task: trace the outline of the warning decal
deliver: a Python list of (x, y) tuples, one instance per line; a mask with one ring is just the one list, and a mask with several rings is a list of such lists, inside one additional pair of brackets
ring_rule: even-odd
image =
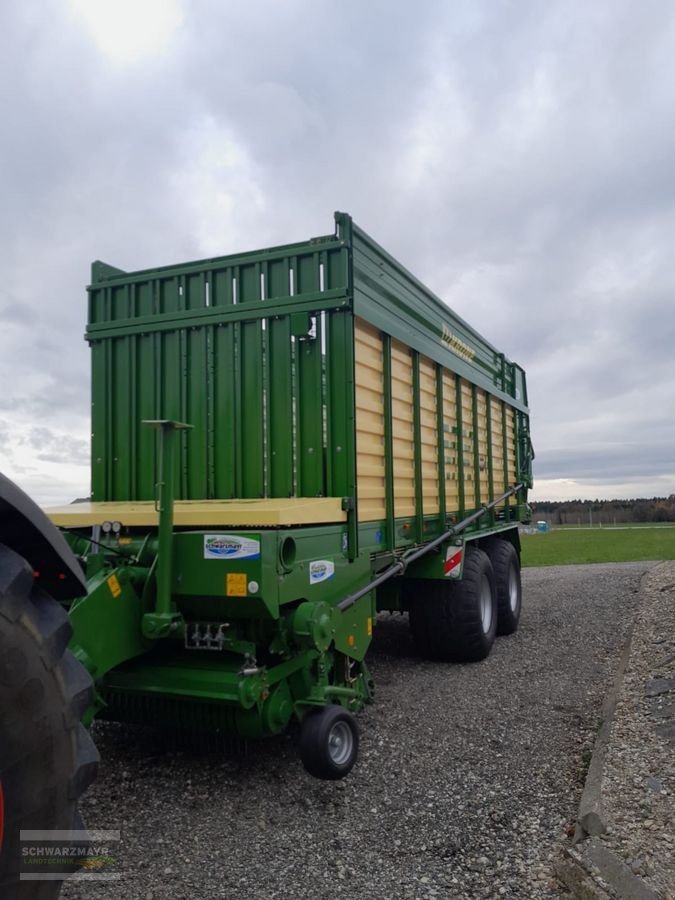
[(447, 548), (444, 571), (445, 577), (459, 578), (461, 571), (463, 552), (464, 547), (454, 547), (452, 546)]

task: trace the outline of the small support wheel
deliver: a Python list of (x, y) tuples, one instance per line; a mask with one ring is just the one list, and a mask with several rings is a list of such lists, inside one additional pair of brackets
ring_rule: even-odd
[(338, 780), (346, 776), (355, 764), (358, 755), (359, 737), (356, 722), (350, 712), (338, 705), (330, 705), (308, 713), (303, 720), (300, 741), (300, 758), (307, 772), (317, 778), (325, 780)]

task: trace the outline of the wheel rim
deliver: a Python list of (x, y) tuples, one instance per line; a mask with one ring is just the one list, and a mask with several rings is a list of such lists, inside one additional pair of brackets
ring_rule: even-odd
[(517, 612), (519, 596), (517, 573), (515, 567), (512, 565), (509, 571), (508, 588), (510, 609), (513, 613)]
[(484, 634), (488, 634), (492, 625), (493, 611), (493, 599), (491, 586), (487, 575), (483, 575), (481, 580), (480, 597), (480, 606), (481, 622)]
[(335, 723), (330, 730), (328, 738), (328, 751), (331, 761), (336, 765), (340, 766), (346, 764), (349, 760), (353, 751), (354, 739), (351, 729), (346, 722), (341, 721)]

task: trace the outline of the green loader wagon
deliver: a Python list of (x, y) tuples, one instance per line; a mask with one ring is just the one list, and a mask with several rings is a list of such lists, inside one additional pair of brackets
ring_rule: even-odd
[(92, 266), (87, 336), (92, 352), (92, 500), (48, 511), (84, 567), (88, 593), (71, 605), (72, 650), (96, 683), (96, 697), (86, 716), (248, 737), (279, 734), (295, 719), (300, 721), (300, 754), (307, 771), (320, 778), (337, 779), (349, 773), (358, 753), (358, 734), (353, 715), (374, 697), (365, 659), (379, 610), (407, 611), (420, 655), (442, 661), (486, 658), (496, 635), (516, 630), (521, 603), (518, 525), (527, 520), (532, 458), (525, 373), (475, 332), (346, 216), (338, 212), (335, 233), (301, 243), (130, 273), (96, 261)]

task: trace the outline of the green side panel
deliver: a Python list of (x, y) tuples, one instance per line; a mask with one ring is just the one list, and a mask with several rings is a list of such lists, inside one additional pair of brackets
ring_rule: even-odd
[(226, 266), (221, 269), (209, 272), (208, 284), (209, 286), (209, 305), (214, 308), (224, 306), (231, 306), (233, 302), (233, 280), (231, 270)]
[(351, 319), (350, 246), (333, 234), (292, 245), (130, 274), (98, 262), (92, 267), (87, 336), (92, 346), (93, 496), (94, 500), (140, 500), (154, 497), (156, 476), (156, 434), (141, 424), (144, 419), (173, 419), (193, 426), (180, 434), (175, 489), (176, 499), (225, 499), (234, 497), (354, 495), (353, 327)]
[(253, 303), (260, 300), (260, 269), (258, 263), (253, 263), (238, 267), (237, 288), (237, 303)]
[[(519, 472), (531, 481), (531, 451), (525, 373), (472, 329), (343, 214), (336, 214), (336, 233), (278, 247), (129, 273), (98, 261), (92, 265), (87, 336), (92, 348), (92, 495), (95, 500), (146, 500), (154, 497), (156, 476), (156, 434), (142, 425), (143, 419), (173, 419), (194, 426), (180, 435), (175, 490), (177, 499), (330, 495), (355, 499), (354, 313), (517, 410)], [(354, 514), (348, 520), (349, 558), (357, 555), (359, 534)], [(420, 482), (419, 410), (416, 406), (416, 476)], [(438, 437), (454, 442), (462, 460), (462, 421), (457, 434)], [(392, 509), (385, 524), (387, 543), (395, 543)], [(427, 534), (426, 516), (418, 503), (416, 525)]]
[(292, 366), (290, 321), (289, 317), (272, 319), (268, 325), (269, 379), (269, 441), (272, 449), (270, 456), (269, 492), (272, 497), (288, 497), (293, 495), (293, 427)]
[(156, 443), (157, 437), (155, 430), (140, 425), (143, 420), (152, 418), (157, 402), (157, 393), (158, 389), (157, 368), (153, 363), (156, 357), (158, 340), (158, 335), (147, 335), (136, 338), (137, 345), (135, 349), (136, 363), (135, 369), (136, 377), (136, 416), (132, 419), (135, 423), (135, 440), (131, 455), (139, 461), (135, 469), (134, 496), (141, 500), (149, 500), (154, 498), (155, 470), (157, 455)]
[(132, 500), (131, 475), (132, 459), (127, 451), (130, 447), (129, 438), (129, 421), (132, 410), (131, 359), (131, 338), (122, 338), (113, 342), (112, 351), (112, 368), (115, 375), (116, 396), (112, 411), (112, 426), (111, 445), (112, 467), (111, 476), (115, 496), (121, 500)]
[[(288, 497), (294, 494), (293, 471), (293, 391), (292, 382), (294, 345), (291, 341), (291, 331), (290, 316), (267, 319), (268, 376), (269, 380), (268, 437), (270, 447), (268, 485), (269, 495), (273, 497)], [(290, 259), (275, 259), (268, 262), (265, 271), (265, 301), (275, 300), (290, 294)]]
[(213, 397), (211, 458), (214, 469), (214, 494), (216, 498), (228, 499), (236, 496), (235, 465), (235, 436), (236, 408), (234, 388), (236, 383), (235, 378), (235, 331), (239, 328), (238, 324), (233, 323), (212, 327), (213, 366), (212, 373)]
[(155, 312), (165, 314), (173, 312), (177, 312), (182, 309), (180, 301), (178, 277), (170, 278), (162, 279), (157, 282), (159, 289), (159, 309)]
[(298, 428), (298, 492), (300, 496), (317, 496), (325, 493), (325, 485), (323, 459), (323, 409), (322, 386), (321, 331), (320, 321), (318, 317), (314, 324), (315, 338), (298, 342), (297, 353), (299, 430)]
[(327, 326), (326, 343), (328, 348), (326, 380), (327, 398), (327, 452), (330, 477), (327, 494), (331, 496), (353, 496), (355, 491), (354, 454), (354, 418), (353, 395), (354, 388), (353, 319), (349, 313), (336, 312), (327, 315)]
[[(314, 496), (323, 494), (325, 490), (323, 459), (323, 433), (322, 418), (323, 414), (321, 345), (322, 339), (321, 316), (309, 316), (305, 327), (296, 326), (295, 342), (297, 363), (298, 455), (298, 493), (302, 496)], [(318, 253), (297, 256), (294, 261), (294, 290), (299, 294), (320, 291), (320, 259)]]
[(91, 348), (92, 388), (91, 415), (92, 427), (91, 462), (91, 487), (93, 499), (102, 499), (106, 494), (106, 490), (109, 480), (107, 467), (109, 459), (106, 446), (106, 438), (110, 431), (108, 420), (109, 406), (107, 402), (107, 379), (108, 361), (110, 342), (93, 342)]
[(186, 372), (184, 420), (192, 425), (193, 429), (181, 435), (184, 441), (183, 461), (187, 486), (187, 499), (193, 499), (206, 497), (207, 443), (204, 438), (207, 432), (207, 328), (185, 332), (186, 354)]
[(238, 380), (240, 387), (241, 426), (234, 436), (237, 442), (237, 452), (242, 462), (241, 469), (241, 497), (264, 497), (263, 448), (262, 339), (261, 320), (242, 323), (240, 335)]

